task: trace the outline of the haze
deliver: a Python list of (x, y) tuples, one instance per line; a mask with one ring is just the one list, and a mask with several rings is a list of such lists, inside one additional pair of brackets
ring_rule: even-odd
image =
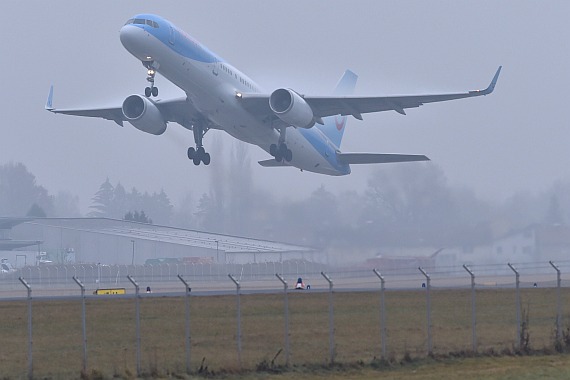
[[(43, 109), (50, 84), (55, 86), (54, 107), (69, 107), (120, 104), (126, 96), (145, 90), (145, 68), (120, 45), (118, 31), (127, 19), (137, 13), (155, 13), (164, 16), (257, 81), (267, 92), (283, 85), (304, 93), (328, 94), (346, 67), (360, 75), (355, 94), (367, 95), (425, 93), (485, 88), (499, 64), (504, 68), (494, 94), (485, 97), (424, 106), (409, 111), (407, 117), (391, 112), (365, 115), (363, 123), (350, 118), (342, 147), (344, 151), (426, 154), (442, 169), (451, 185), (468, 188), (484, 199), (502, 200), (522, 191), (537, 193), (547, 190), (556, 181), (570, 179), (568, 142), (570, 137), (567, 118), (567, 90), (570, 86), (568, 42), (570, 3), (566, 1), (516, 1), (497, 2), (349, 1), (305, 2), (249, 1), (187, 2), (161, 1), (95, 2), (60, 1), (56, 3), (8, 1), (5, 5), (3, 42), (0, 46), (4, 111), (0, 144), (0, 163), (22, 162), (51, 194), (63, 190), (79, 195), (81, 212), (87, 212), (95, 191), (106, 178), (146, 192), (165, 190), (175, 204), (191, 189), (196, 200), (211, 184), (212, 169), (204, 166), (196, 167), (186, 158), (186, 147), (193, 145), (192, 133), (173, 123), (165, 134), (158, 137), (139, 132), (126, 122), (124, 129), (109, 121), (52, 115)], [(270, 158), (257, 147), (249, 147), (253, 182), (283, 199), (305, 198), (322, 185), (335, 195), (347, 190), (365, 192), (368, 178), (378, 166), (353, 166), (353, 174), (339, 179), (295, 170), (260, 168), (255, 161)], [(222, 131), (210, 131), (204, 142), (210, 148), (218, 138), (228, 152), (235, 142)], [(162, 98), (182, 95), (181, 91), (157, 75)], [(230, 160), (229, 153), (211, 160)]]

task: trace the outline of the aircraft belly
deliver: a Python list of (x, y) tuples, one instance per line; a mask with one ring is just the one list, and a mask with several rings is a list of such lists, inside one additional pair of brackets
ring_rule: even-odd
[(289, 128), (287, 131), (287, 136), (286, 141), (288, 148), (292, 150), (293, 154), (293, 159), (290, 164), (303, 170), (324, 174), (328, 174), (339, 175), (338, 171), (334, 169), (314, 146), (309, 143), (297, 129), (293, 128)]
[[(238, 104), (234, 95), (236, 90), (231, 83), (225, 82), (220, 78), (212, 64), (199, 62), (183, 57), (157, 40), (153, 42), (153, 56), (159, 64), (158, 71), (166, 78), (184, 91), (197, 109), (207, 119), (224, 130), (232, 136), (244, 142), (256, 145), (269, 153), (270, 145), (279, 143), (279, 132), (255, 118)], [(311, 172), (332, 175), (347, 175), (331, 165), (323, 155), (332, 153), (318, 150), (323, 147), (316, 147), (295, 128), (291, 127), (287, 129), (285, 142), (293, 154), (293, 160), (287, 164)]]

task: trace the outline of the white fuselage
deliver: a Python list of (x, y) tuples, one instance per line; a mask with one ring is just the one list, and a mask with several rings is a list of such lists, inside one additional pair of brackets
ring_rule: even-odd
[[(268, 152), (271, 144), (276, 144), (279, 139), (279, 132), (271, 125), (271, 121), (260, 120), (243, 107), (236, 94), (241, 93), (261, 93), (260, 87), (252, 80), (244, 74), (212, 53), (189, 36), (165, 20), (159, 18), (161, 33), (165, 33), (168, 27), (168, 36), (159, 34), (140, 26), (130, 24), (124, 25), (120, 32), (121, 41), (125, 48), (140, 61), (151, 62), (156, 71), (183, 90), (192, 104), (205, 119), (200, 121), (213, 128), (222, 129), (239, 140), (256, 145)], [(308, 171), (331, 175), (344, 175), (350, 173), (350, 168), (337, 162), (335, 153), (339, 149), (317, 128), (304, 129), (289, 127), (286, 132), (285, 142), (293, 153), (292, 160), (286, 164)], [(192, 124), (191, 120), (185, 127), (189, 128)]]

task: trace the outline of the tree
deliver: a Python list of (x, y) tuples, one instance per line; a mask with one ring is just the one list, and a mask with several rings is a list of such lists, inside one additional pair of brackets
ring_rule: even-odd
[(175, 210), (173, 207), (173, 215), (172, 220), (174, 225), (184, 228), (195, 228), (194, 213), (194, 204), (193, 197), (191, 192), (187, 192), (183, 197)]
[(0, 214), (5, 215), (18, 216), (22, 216), (26, 214), (34, 203), (43, 209), (46, 215), (53, 215), (54, 205), (54, 199), (45, 188), (37, 184), (35, 176), (27, 170), (27, 168), (21, 163), (11, 163), (0, 166)]
[(93, 217), (112, 217), (112, 212), (114, 192), (114, 188), (107, 177), (104, 183), (100, 185), (100, 188), (92, 199), (93, 203), (90, 208), (94, 210), (87, 215)]
[(123, 220), (132, 221), (141, 223), (152, 224), (152, 219), (148, 218), (143, 209), (140, 212), (136, 210), (133, 212), (129, 211), (124, 215)]
[(249, 149), (247, 144), (236, 140), (232, 146), (229, 170), (226, 177), (230, 179), (231, 189), (227, 191), (227, 195), (228, 199), (225, 203), (228, 209), (227, 212), (228, 216), (227, 231), (236, 234), (246, 234), (250, 232), (251, 228), (251, 221), (254, 198), (253, 184), (249, 154)]
[(44, 210), (36, 203), (34, 203), (31, 207), (29, 211), (27, 212), (26, 216), (30, 217), (34, 217), (45, 218), (46, 216), (46, 214)]
[(114, 218), (120, 218), (124, 214), (126, 210), (129, 210), (128, 205), (128, 199), (127, 201), (128, 196), (124, 188), (119, 181), (115, 187), (114, 187), (113, 191), (111, 205), (109, 214)]
[(377, 243), (396, 245), (422, 245), (431, 244), (438, 245), (444, 243), (453, 227), (455, 207), (451, 197), (451, 192), (447, 185), (444, 173), (438, 166), (431, 164), (407, 164), (378, 169), (368, 182), (368, 189), (366, 193), (367, 209), (364, 216), (365, 220), (370, 221), (367, 226), (371, 240)]
[(81, 213), (79, 207), (79, 198), (71, 193), (64, 191), (59, 191), (55, 197), (54, 201), (55, 215), (59, 217), (80, 217)]
[(156, 223), (166, 225), (170, 224), (172, 213), (173, 207), (168, 196), (162, 188), (160, 193), (153, 193), (152, 196), (148, 196), (145, 203), (145, 207), (153, 218)]
[(560, 203), (557, 194), (551, 195), (547, 213), (545, 218), (545, 222), (551, 224), (564, 224), (564, 218)]

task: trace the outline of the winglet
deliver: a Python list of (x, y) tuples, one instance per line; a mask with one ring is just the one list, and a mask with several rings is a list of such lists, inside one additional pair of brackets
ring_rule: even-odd
[(47, 100), (45, 107), (46, 110), (51, 111), (54, 109), (52, 104), (53, 98), (53, 85), (51, 85), (50, 88)]
[(481, 91), (484, 94), (482, 95), (487, 95), (492, 93), (493, 92), (498, 79), (500, 73), (502, 68), (502, 66), (499, 66), (490, 84), (485, 90)]

